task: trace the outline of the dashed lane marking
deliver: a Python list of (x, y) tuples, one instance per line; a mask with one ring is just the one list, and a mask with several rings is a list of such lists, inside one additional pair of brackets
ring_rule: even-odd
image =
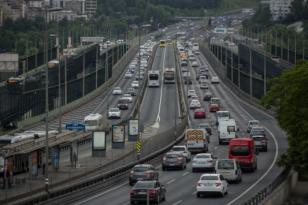
[(169, 185), (174, 182), (175, 182), (175, 179), (173, 179), (169, 181), (165, 184)]

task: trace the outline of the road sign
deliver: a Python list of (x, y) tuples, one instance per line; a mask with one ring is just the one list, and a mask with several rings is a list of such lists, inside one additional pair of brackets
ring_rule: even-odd
[(81, 123), (68, 123), (65, 125), (65, 129), (67, 130), (71, 130), (72, 132), (72, 130), (79, 131), (85, 131), (85, 125)]
[(142, 143), (139, 138), (136, 142), (135, 147), (136, 150), (139, 154), (141, 152), (142, 148)]

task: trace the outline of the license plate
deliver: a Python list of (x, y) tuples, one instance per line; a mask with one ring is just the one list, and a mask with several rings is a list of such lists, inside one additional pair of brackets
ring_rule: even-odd
[(145, 192), (139, 192), (138, 194), (144, 195), (148, 194)]

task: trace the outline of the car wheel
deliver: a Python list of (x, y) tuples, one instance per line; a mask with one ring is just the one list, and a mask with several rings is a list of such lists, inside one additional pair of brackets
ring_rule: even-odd
[(135, 201), (131, 200), (130, 203), (131, 205), (135, 204)]
[(228, 191), (227, 192), (226, 190), (225, 195), (228, 195)]
[(201, 196), (201, 195), (198, 191), (196, 194), (197, 198), (200, 198)]
[(220, 195), (222, 197), (224, 197), (225, 193), (223, 192), (221, 192)]
[(166, 169), (166, 167), (162, 166), (162, 170), (165, 171)]
[(133, 182), (129, 181), (129, 185), (132, 186), (133, 184)]
[(193, 173), (197, 171), (196, 170), (195, 168), (192, 168), (192, 171)]
[(160, 202), (160, 198), (158, 194), (157, 196), (156, 203), (159, 204)]
[(267, 146), (266, 148), (265, 146), (264, 151), (267, 152), (268, 150)]
[(222, 141), (220, 139), (219, 141), (219, 145), (222, 145)]

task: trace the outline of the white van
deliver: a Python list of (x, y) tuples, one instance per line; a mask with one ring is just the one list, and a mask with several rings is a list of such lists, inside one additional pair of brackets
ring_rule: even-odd
[(223, 144), (225, 142), (229, 142), (231, 139), (236, 138), (236, 134), (237, 128), (236, 123), (234, 119), (230, 119), (228, 120), (220, 121), (218, 127), (218, 134), (219, 144)]
[(228, 111), (217, 111), (216, 114), (216, 125), (219, 125), (219, 122), (222, 121), (228, 120), (232, 117), (230, 117), (230, 112)]
[(237, 160), (233, 159), (219, 159), (216, 161), (215, 168), (216, 173), (220, 174), (228, 181), (234, 181), (238, 183), (242, 181), (242, 173), (239, 162)]

